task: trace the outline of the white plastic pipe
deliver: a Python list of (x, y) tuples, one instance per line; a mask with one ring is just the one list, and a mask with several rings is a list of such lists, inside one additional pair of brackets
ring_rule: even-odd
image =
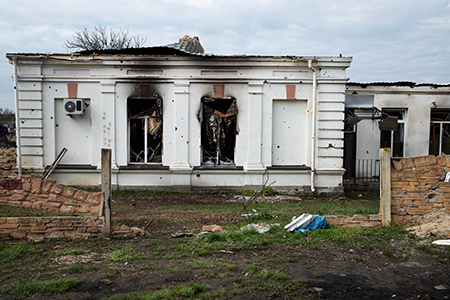
[(20, 128), (19, 107), (18, 85), (18, 80), (17, 61), (17, 57), (13, 57), (14, 87), (15, 112), (16, 132), (17, 157), (18, 177), (21, 178), (22, 174), (21, 153), (21, 145)]
[(315, 190), (315, 166), (316, 144), (316, 103), (317, 81), (317, 77), (316, 70), (312, 65), (312, 60), (308, 60), (308, 66), (311, 70), (313, 73), (313, 78), (312, 111), (312, 131), (311, 154), (311, 191), (314, 192)]

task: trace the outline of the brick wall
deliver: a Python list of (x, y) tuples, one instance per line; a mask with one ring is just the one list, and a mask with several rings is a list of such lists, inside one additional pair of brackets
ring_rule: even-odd
[(0, 181), (0, 205), (22, 206), (42, 210), (48, 210), (58, 212), (97, 216), (100, 215), (101, 203), (101, 192), (92, 193), (66, 186), (61, 186), (51, 179), (44, 179), (38, 175), (31, 175), (31, 177), (24, 177), (19, 180), (4, 180)]
[(445, 182), (445, 176), (450, 170), (450, 156), (443, 154), (437, 157), (431, 155), (427, 156), (404, 159), (400, 161), (394, 161), (391, 171), (391, 216), (393, 224), (415, 225), (418, 217), (435, 210), (445, 210), (450, 214), (450, 182)]
[(49, 238), (60, 238), (67, 237), (72, 238), (91, 237), (102, 236), (102, 231), (103, 217), (94, 217), (90, 216), (88, 217), (16, 217), (0, 218), (0, 236), (7, 237), (32, 239)]
[(326, 216), (327, 225), (334, 225), (338, 227), (346, 228), (350, 228), (352, 227), (356, 228), (367, 227), (381, 227), (382, 223), (380, 214), (374, 215), (365, 215), (343, 216)]
[[(38, 175), (32, 175), (29, 177), (25, 177), (18, 179), (0, 180), (0, 205), (7, 205), (28, 207), (40, 210), (46, 210), (84, 215), (85, 216), (77, 216), (63, 217), (59, 216), (39, 217), (8, 217), (0, 218), (0, 237), (25, 238), (30, 239), (53, 238), (58, 238), (67, 237), (71, 238), (90, 237), (97, 237), (102, 235), (102, 230), (104, 221), (101, 215), (101, 192), (91, 193), (70, 187), (57, 184), (55, 180), (45, 179)], [(112, 226), (111, 230), (112, 234), (133, 235), (145, 235), (144, 230), (138, 228), (123, 226)]]

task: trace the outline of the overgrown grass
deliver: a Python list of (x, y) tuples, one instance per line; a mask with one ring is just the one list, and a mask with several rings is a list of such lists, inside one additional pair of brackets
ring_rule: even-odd
[[(314, 202), (308, 201), (309, 202), (288, 203), (290, 202), (280, 203), (255, 202), (250, 204), (248, 211), (256, 210), (256, 214), (252, 212), (249, 220), (254, 223), (263, 222), (268, 222), (289, 223), (294, 216), (298, 216), (304, 213), (318, 214), (323, 216), (326, 215), (346, 215), (351, 216), (357, 214), (378, 214), (379, 210), (379, 199), (373, 199), (362, 202), (358, 200), (349, 199), (342, 201), (336, 198), (322, 196), (317, 198)], [(160, 210), (184, 210), (223, 213), (221, 212), (238, 212), (242, 207), (242, 203), (229, 203), (225, 204), (211, 206), (193, 205), (164, 205), (159, 207)], [(248, 221), (241, 218), (241, 222), (235, 226), (241, 226)]]
[[(191, 283), (191, 284), (183, 286), (177, 287), (171, 287), (162, 291), (153, 293), (149, 292), (145, 292), (141, 294), (135, 293), (124, 295), (117, 295), (109, 299), (112, 300), (147, 300), (166, 299), (187, 298), (196, 298), (200, 297), (200, 299), (215, 299), (213, 298), (202, 298), (199, 294), (203, 293), (209, 289), (206, 285), (202, 284)], [(218, 294), (214, 294), (215, 297)]]
[(24, 243), (11, 244), (4, 242), (0, 242), (0, 273), (9, 272), (17, 265), (19, 265), (18, 260), (23, 260), (31, 262), (34, 261), (34, 257), (38, 254), (43, 252), (45, 250), (41, 247), (33, 243), (24, 244)]
[[(358, 247), (362, 246), (370, 248), (380, 247), (381, 248), (395, 240), (413, 240), (417, 238), (413, 235), (409, 234), (403, 227), (395, 226), (380, 228), (350, 228), (344, 229), (335, 227), (326, 229), (314, 230), (303, 234), (299, 233), (286, 233), (280, 225), (280, 227), (274, 226), (267, 233), (261, 234), (254, 230), (220, 232), (216, 232), (211, 234), (177, 241), (168, 249), (166, 249), (166, 254), (175, 257), (179, 254), (190, 253), (198, 257), (208, 256), (220, 250), (246, 249), (258, 246), (262, 246), (270, 244), (279, 244), (294, 245), (301, 248), (312, 247), (318, 247), (322, 245), (332, 245), (348, 247)], [(191, 264), (191, 266), (198, 264), (207, 264), (196, 262)], [(295, 261), (298, 258), (292, 257), (288, 259)]]
[(18, 280), (13, 284), (4, 286), (0, 288), (0, 293), (6, 295), (17, 295), (28, 296), (40, 294), (60, 294), (65, 292), (74, 287), (82, 282), (82, 280), (72, 279), (60, 279), (47, 281), (23, 280)]
[(68, 269), (68, 273), (74, 274), (77, 273), (82, 273), (84, 269), (80, 264), (75, 263), (75, 264), (70, 265)]
[(132, 259), (133, 259), (133, 255), (136, 249), (136, 246), (131, 244), (128, 244), (123, 247), (123, 248), (112, 252), (109, 257), (108, 260), (112, 262), (117, 262), (128, 261)]
[(114, 219), (114, 224), (119, 226), (124, 225), (130, 227), (132, 227), (133, 226), (135, 221), (133, 219), (129, 218), (120, 218), (115, 220)]

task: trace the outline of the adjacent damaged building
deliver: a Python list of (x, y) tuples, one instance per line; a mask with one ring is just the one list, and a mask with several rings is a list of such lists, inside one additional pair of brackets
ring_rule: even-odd
[(362, 178), (365, 182), (378, 181), (380, 168), (379, 155), (379, 148), (390, 148), (392, 159), (397, 160), (404, 158), (431, 155), (450, 154), (450, 85), (424, 84), (418, 84), (411, 82), (395, 82), (393, 83), (347, 83), (346, 90), (345, 157), (346, 179)]
[(64, 147), (68, 151), (50, 176), (62, 184), (93, 186), (100, 185), (101, 148), (112, 148), (112, 180), (115, 187), (125, 188), (174, 189), (182, 190), (259, 188), (266, 183), (277, 189), (286, 189), (302, 192), (332, 192), (342, 190), (343, 169), (343, 142), (345, 86), (347, 80), (345, 73), (352, 60), (348, 57), (246, 56), (206, 55), (198, 39), (186, 36), (177, 43), (165, 46), (133, 49), (65, 54), (6, 54), (14, 69), (18, 107), (21, 165), (24, 173), (43, 173)]

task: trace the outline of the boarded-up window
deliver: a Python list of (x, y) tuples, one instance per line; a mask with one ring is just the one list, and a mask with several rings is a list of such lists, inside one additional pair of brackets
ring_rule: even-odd
[(306, 164), (306, 157), (307, 145), (306, 136), (307, 132), (306, 123), (306, 101), (282, 100), (277, 100), (273, 102), (272, 141), (272, 166), (292, 166), (294, 165), (299, 166)]

